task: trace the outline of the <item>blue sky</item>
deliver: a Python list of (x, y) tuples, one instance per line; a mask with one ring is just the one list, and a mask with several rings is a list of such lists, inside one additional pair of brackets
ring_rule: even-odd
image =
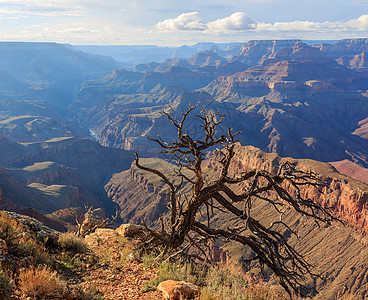
[(278, 39), (291, 38), (314, 39), (338, 39), (356, 37), (368, 37), (368, 0), (235, 0), (231, 1), (217, 0), (139, 0), (135, 1), (115, 0), (0, 0), (0, 41), (51, 41), (74, 44), (154, 44), (165, 46), (191, 44), (202, 41), (225, 42), (246, 41), (252, 39)]

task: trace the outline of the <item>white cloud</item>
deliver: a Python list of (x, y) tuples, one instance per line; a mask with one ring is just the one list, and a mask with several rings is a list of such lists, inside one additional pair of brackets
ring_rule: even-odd
[(346, 21), (346, 25), (350, 28), (355, 28), (358, 30), (363, 30), (361, 31), (368, 30), (368, 15), (362, 15), (357, 19), (351, 20), (347, 22)]
[(254, 29), (256, 25), (256, 23), (242, 12), (237, 12), (227, 17), (220, 19), (218, 19), (215, 21), (207, 23), (207, 26), (209, 30), (218, 31), (230, 31), (247, 30)]
[(202, 21), (198, 12), (192, 12), (188, 13), (184, 13), (173, 19), (167, 19), (163, 21), (156, 24), (155, 26), (158, 30), (163, 31), (202, 31), (206, 29), (205, 25)]
[(274, 31), (293, 32), (323, 32), (354, 31), (364, 31), (368, 30), (368, 15), (363, 15), (358, 18), (345, 22), (322, 22), (300, 21), (286, 22), (264, 23), (258, 23), (256, 29), (257, 32), (265, 32), (269, 31), (274, 32)]
[(368, 31), (368, 15), (363, 15), (358, 18), (344, 22), (333, 22), (329, 21), (323, 22), (303, 21), (281, 22), (269, 23), (261, 22), (257, 23), (247, 16), (242, 12), (237, 12), (227, 17), (204, 23), (201, 18), (199, 12), (192, 12), (179, 15), (177, 18), (167, 19), (156, 24), (155, 27), (160, 31), (170, 32), (181, 31), (200, 31), (208, 34), (219, 33), (232, 33), (248, 31), (261, 34), (268, 33), (276, 34), (279, 33), (290, 34), (311, 33), (315, 34), (320, 33), (327, 33), (331, 34), (335, 32), (348, 33), (356, 33)]
[(276, 22), (272, 24), (270, 23), (258, 23), (256, 27), (257, 31), (312, 31), (324, 29), (333, 29), (337, 27), (337, 24), (326, 22), (322, 23), (307, 21), (294, 21), (292, 22)]
[(155, 27), (160, 31), (172, 32), (175, 31), (213, 31), (217, 32), (236, 31), (240, 31), (254, 29), (256, 24), (254, 21), (249, 18), (242, 12), (237, 12), (227, 17), (210, 22), (204, 24), (198, 12), (191, 12), (189, 13), (184, 13), (175, 18), (170, 18), (156, 24)]

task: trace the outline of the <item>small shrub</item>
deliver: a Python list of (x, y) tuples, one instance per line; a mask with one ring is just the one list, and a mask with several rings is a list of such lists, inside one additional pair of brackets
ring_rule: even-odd
[(142, 255), (143, 263), (143, 267), (147, 269), (148, 269), (154, 266), (155, 264), (155, 259), (157, 255), (155, 252), (151, 252), (147, 253), (143, 253)]
[(70, 232), (66, 232), (68, 233), (63, 233), (59, 235), (59, 237), (58, 242), (61, 247), (68, 251), (71, 251), (77, 253), (82, 253), (86, 251), (87, 249), (86, 243), (85, 243), (84, 239), (81, 238)]
[(0, 238), (6, 241), (8, 249), (10, 254), (12, 254), (16, 255), (18, 242), (20, 234), (23, 232), (23, 225), (15, 220), (11, 218), (8, 217), (5, 212), (1, 212), (0, 215)]
[(77, 257), (71, 257), (67, 254), (62, 254), (60, 258), (60, 260), (62, 264), (63, 267), (67, 269), (73, 269), (80, 266), (82, 263), (82, 261)]
[(127, 240), (125, 239), (124, 238), (121, 242), (120, 247), (120, 259), (122, 262), (126, 262), (131, 254), (134, 253), (135, 253), (133, 244)]
[(101, 264), (107, 264), (111, 261), (112, 257), (112, 254), (110, 249), (105, 249), (105, 251), (99, 254), (98, 259), (99, 257), (99, 261), (97, 261)]
[(51, 270), (45, 267), (38, 269), (29, 269), (19, 275), (19, 289), (23, 292), (25, 296), (32, 297), (39, 299), (46, 299), (50, 298), (55, 299), (62, 299), (64, 290), (64, 287), (56, 272)]
[(23, 231), (24, 225), (19, 222), (7, 216), (5, 212), (3, 211), (1, 212), (0, 213), (0, 238), (7, 240), (14, 239), (19, 233)]
[(11, 285), (10, 280), (1, 270), (0, 272), (0, 300), (4, 300), (9, 299), (10, 295), (13, 293), (13, 289)]
[[(204, 275), (206, 271), (204, 266), (200, 264), (188, 263), (183, 261), (179, 261), (176, 263), (171, 263), (168, 261), (161, 261), (157, 263), (157, 277), (153, 279), (146, 283), (142, 290), (144, 292), (155, 290), (159, 283), (168, 280), (186, 281), (200, 285), (204, 284)], [(143, 264), (149, 267), (153, 265), (152, 254), (146, 256), (143, 260)]]

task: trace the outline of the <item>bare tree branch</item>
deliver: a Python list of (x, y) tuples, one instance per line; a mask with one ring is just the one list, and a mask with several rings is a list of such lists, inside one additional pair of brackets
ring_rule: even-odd
[[(177, 141), (165, 141), (158, 135), (157, 139), (149, 138), (161, 146), (164, 153), (169, 153), (178, 168), (173, 175), (181, 181), (177, 185), (159, 170), (141, 166), (137, 152), (135, 163), (138, 168), (158, 176), (170, 188), (170, 226), (161, 225), (161, 232), (154, 231), (154, 235), (160, 235), (159, 239), (165, 244), (165, 253), (171, 249), (175, 251), (172, 257), (179, 255), (188, 254), (189, 249), (197, 248), (199, 254), (189, 254), (195, 256), (202, 255), (206, 260), (206, 253), (203, 248), (207, 241), (215, 238), (239, 243), (250, 248), (255, 255), (250, 260), (257, 260), (262, 269), (265, 265), (278, 276), (281, 285), (290, 293), (302, 284), (307, 274), (315, 276), (311, 271), (311, 267), (304, 259), (288, 242), (284, 235), (285, 231), (293, 235), (298, 235), (282, 218), (286, 207), (290, 207), (302, 216), (306, 216), (317, 221), (329, 224), (336, 219), (329, 209), (311, 200), (302, 197), (301, 187), (310, 186), (318, 190), (324, 185), (315, 173), (297, 170), (292, 163), (286, 162), (281, 165), (276, 175), (264, 170), (252, 170), (239, 174), (232, 174), (232, 163), (235, 156), (236, 137), (240, 132), (233, 133), (230, 127), (227, 131), (227, 136), (216, 137), (216, 129), (223, 121), (225, 116), (219, 112), (207, 112), (204, 107), (195, 116), (203, 130), (203, 137), (196, 140), (186, 132), (185, 125), (189, 115), (195, 111), (199, 103), (194, 106), (188, 105), (188, 109), (181, 113), (181, 119), (177, 120), (173, 108), (169, 106), (169, 110), (162, 112), (177, 130)], [(254, 203), (263, 203), (273, 208), (281, 217), (266, 226), (263, 220), (257, 220), (253, 215)], [(207, 176), (204, 172), (204, 157), (214, 146), (221, 147), (212, 154), (218, 158), (218, 173)], [(229, 223), (225, 229), (214, 221), (214, 209), (227, 214)], [(188, 183), (192, 190), (190, 196), (182, 190)]]

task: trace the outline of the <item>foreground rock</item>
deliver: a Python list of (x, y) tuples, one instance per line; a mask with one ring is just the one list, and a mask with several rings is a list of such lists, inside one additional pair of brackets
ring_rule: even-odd
[(172, 300), (187, 299), (192, 299), (196, 297), (199, 293), (199, 287), (193, 284), (182, 281), (167, 280), (167, 281), (162, 282), (158, 285), (157, 290), (161, 292), (163, 296), (164, 299)]
[(117, 227), (116, 232), (122, 236), (128, 238), (138, 238), (143, 236), (148, 233), (147, 232), (146, 228), (144, 226), (132, 224), (122, 224), (118, 229)]
[(90, 234), (85, 236), (85, 240), (88, 246), (94, 248), (92, 247), (97, 247), (102, 243), (108, 243), (109, 241), (113, 241), (118, 240), (118, 234), (114, 229), (106, 228), (97, 228), (96, 231)]
[(35, 238), (39, 242), (50, 245), (56, 245), (59, 233), (56, 231), (46, 226), (38, 220), (32, 217), (12, 212), (5, 211), (6, 216), (19, 222), (24, 226), (24, 235), (28, 234)]

